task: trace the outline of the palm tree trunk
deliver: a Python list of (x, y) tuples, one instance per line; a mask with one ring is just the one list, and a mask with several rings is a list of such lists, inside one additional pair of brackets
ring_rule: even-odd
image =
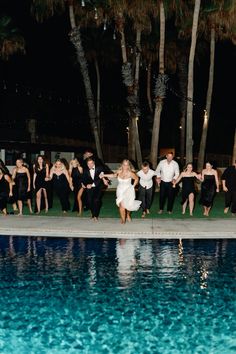
[(207, 95), (206, 108), (206, 112), (204, 118), (200, 146), (199, 150), (198, 159), (197, 170), (200, 171), (202, 170), (204, 163), (205, 156), (206, 146), (207, 135), (209, 122), (211, 106), (212, 98), (213, 87), (214, 77), (214, 72), (215, 50), (215, 29), (213, 26), (211, 29), (210, 50), (210, 60), (209, 77)]
[(180, 160), (182, 165), (184, 165), (185, 155), (185, 144), (186, 122), (186, 112), (187, 104), (186, 100), (187, 92), (187, 87), (188, 69), (187, 58), (184, 52), (182, 51), (181, 55), (178, 60), (178, 67), (179, 87), (180, 91), (182, 98), (181, 96), (180, 105)]
[(97, 89), (96, 106), (96, 111), (97, 119), (98, 129), (101, 142), (102, 140), (102, 127), (101, 123), (100, 108), (100, 104), (101, 88), (101, 84), (100, 73), (98, 61), (96, 57), (95, 56), (94, 63), (96, 72), (97, 82)]
[(152, 65), (151, 67), (151, 62), (149, 62), (147, 68), (147, 98), (150, 112), (153, 113), (152, 101), (151, 96), (151, 71)]
[(201, 2), (201, 0), (195, 0), (195, 5), (194, 10), (192, 30), (191, 44), (189, 58), (188, 76), (188, 80), (187, 97), (189, 98), (187, 104), (187, 109), (186, 132), (186, 162), (193, 162), (193, 106), (192, 99), (193, 101), (194, 83), (194, 62), (195, 52), (197, 37), (198, 22)]
[(235, 128), (234, 143), (233, 151), (232, 158), (232, 164), (235, 164), (236, 158), (236, 128)]
[(79, 62), (83, 79), (88, 107), (90, 122), (91, 128), (93, 133), (98, 157), (103, 161), (103, 157), (99, 133), (97, 122), (96, 109), (95, 111), (94, 99), (91, 86), (87, 63), (85, 56), (84, 50), (82, 44), (79, 27), (76, 27), (76, 23), (74, 13), (73, 5), (69, 3), (69, 11), (70, 21), (72, 29), (71, 34), (71, 40), (76, 49), (78, 62)]
[[(117, 25), (119, 32), (121, 36), (121, 40), (120, 41), (122, 58), (123, 64), (127, 64), (128, 63), (127, 54), (126, 42), (125, 38), (124, 27), (124, 17), (123, 15), (120, 11), (117, 16), (118, 22), (117, 20)], [(129, 122), (129, 126), (128, 153), (128, 158), (132, 160), (135, 160), (135, 125), (131, 115), (130, 114)], [(127, 87), (128, 93), (128, 95), (130, 95), (132, 91), (130, 87)]]
[[(156, 99), (156, 103), (154, 117), (152, 135), (151, 143), (150, 160), (152, 164), (153, 168), (155, 168), (157, 164), (158, 151), (159, 139), (160, 126), (162, 107), (163, 109), (163, 97), (157, 97)], [(160, 36), (159, 57), (159, 74), (164, 74), (164, 60), (165, 38), (165, 14), (163, 1), (160, 1)]]
[[(138, 98), (139, 90), (139, 85), (140, 67), (141, 47), (141, 30), (137, 28), (136, 37), (136, 56), (135, 71), (134, 92), (136, 99), (137, 104), (139, 104), (139, 96)], [(135, 146), (137, 162), (139, 168), (141, 168), (142, 160), (142, 156), (140, 143), (138, 125), (138, 114), (131, 119), (135, 119), (134, 124), (135, 142)], [(135, 108), (140, 112), (140, 108), (139, 107)]]

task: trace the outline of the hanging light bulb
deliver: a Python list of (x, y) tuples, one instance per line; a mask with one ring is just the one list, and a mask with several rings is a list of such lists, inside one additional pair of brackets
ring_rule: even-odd
[(113, 36), (113, 40), (116, 40), (116, 34), (114, 29)]
[(83, 0), (81, 0), (81, 6), (84, 7), (85, 7), (85, 1)]
[(18, 84), (16, 84), (16, 87), (15, 92), (18, 93)]
[(3, 83), (4, 83), (3, 88), (5, 91), (7, 88), (5, 80)]
[(98, 14), (96, 6), (94, 9), (95, 13), (94, 18), (96, 21), (98, 18)]
[(107, 19), (106, 18), (104, 19), (103, 30), (105, 31), (107, 28)]

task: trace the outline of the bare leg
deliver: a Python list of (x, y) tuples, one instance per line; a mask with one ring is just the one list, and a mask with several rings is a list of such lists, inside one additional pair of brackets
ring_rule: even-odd
[(203, 206), (204, 210), (204, 211), (203, 215), (206, 216), (207, 216), (207, 207)]
[(193, 214), (194, 202), (194, 195), (192, 192), (189, 196), (189, 204), (190, 216), (194, 215)]
[(209, 213), (211, 209), (211, 207), (207, 207), (206, 210), (206, 216), (209, 216)]
[(8, 215), (7, 214), (7, 209), (5, 207), (2, 211), (4, 216)]
[(126, 220), (126, 210), (121, 206), (119, 206), (119, 211), (121, 220), (121, 224), (125, 224)]
[(32, 215), (33, 212), (31, 203), (31, 199), (27, 199), (27, 203), (29, 210)]
[(188, 201), (187, 199), (182, 206), (182, 214), (185, 214)]
[(130, 223), (131, 219), (131, 212), (127, 210), (127, 221), (129, 221)]
[(42, 189), (40, 189), (36, 194), (36, 202), (37, 210), (37, 214), (39, 214), (41, 210), (41, 195)]
[(82, 206), (83, 208), (82, 203), (82, 196), (84, 189), (82, 188), (81, 187), (78, 193), (77, 198), (79, 209), (79, 215), (82, 215)]
[(48, 202), (47, 193), (46, 189), (42, 189), (44, 195), (45, 203), (45, 213), (49, 212), (48, 211)]
[(23, 202), (20, 200), (18, 200), (18, 204), (19, 214), (17, 215), (22, 215), (23, 207)]

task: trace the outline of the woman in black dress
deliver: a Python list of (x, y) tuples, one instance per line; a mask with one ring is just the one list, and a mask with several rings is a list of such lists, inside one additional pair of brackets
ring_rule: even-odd
[(19, 211), (18, 215), (22, 215), (23, 209), (23, 205), (24, 201), (27, 201), (27, 203), (30, 213), (33, 213), (31, 203), (30, 190), (31, 192), (31, 181), (30, 174), (28, 168), (24, 166), (24, 164), (23, 159), (17, 159), (16, 162), (16, 166), (13, 170), (12, 177), (13, 182), (15, 183), (16, 197)]
[(181, 201), (182, 207), (182, 214), (185, 214), (187, 205), (189, 202), (189, 208), (190, 216), (193, 216), (194, 203), (195, 195), (195, 179), (197, 179), (201, 180), (201, 175), (196, 175), (198, 174), (193, 171), (193, 165), (190, 163), (188, 163), (183, 171), (175, 182), (173, 186), (175, 189), (176, 184), (180, 182), (182, 179), (182, 203)]
[(7, 203), (8, 197), (12, 197), (12, 183), (11, 179), (4, 169), (3, 170), (0, 166), (0, 211), (5, 215), (7, 215)]
[(70, 176), (74, 194), (74, 205), (72, 211), (77, 211), (79, 216), (81, 216), (82, 212), (82, 195), (84, 190), (82, 187), (82, 179), (83, 169), (80, 164), (78, 160), (76, 158), (70, 161), (69, 176), (70, 174)]
[(200, 201), (199, 201), (203, 206), (204, 211), (203, 215), (205, 216), (209, 216), (209, 213), (212, 207), (215, 194), (219, 192), (219, 181), (217, 172), (214, 168), (213, 170), (213, 165), (209, 162), (206, 163), (206, 168), (202, 170), (201, 178), (202, 182), (201, 191)]
[(36, 204), (37, 210), (36, 208), (36, 213), (39, 214), (41, 210), (41, 205), (42, 195), (44, 198), (45, 208), (45, 212), (48, 212), (48, 204), (47, 187), (49, 175), (49, 168), (48, 164), (45, 163), (44, 158), (41, 154), (37, 158), (35, 163), (33, 167), (34, 172), (33, 179), (33, 187), (35, 191), (36, 199)]
[(52, 180), (53, 184), (53, 188), (55, 191), (60, 201), (63, 213), (66, 213), (70, 208), (69, 197), (70, 187), (73, 191), (73, 186), (72, 186), (68, 171), (67, 170), (65, 166), (61, 161), (62, 160), (57, 160), (56, 162), (51, 169), (49, 178)]

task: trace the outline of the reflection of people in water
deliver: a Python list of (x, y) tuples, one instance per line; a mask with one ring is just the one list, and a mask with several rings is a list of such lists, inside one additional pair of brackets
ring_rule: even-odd
[(140, 241), (138, 240), (126, 240), (122, 239), (118, 241), (117, 240), (116, 251), (118, 264), (117, 266), (117, 270), (120, 283), (125, 287), (129, 287), (129, 286), (133, 279), (133, 274), (135, 270), (136, 260), (136, 256), (137, 250), (139, 246)]

